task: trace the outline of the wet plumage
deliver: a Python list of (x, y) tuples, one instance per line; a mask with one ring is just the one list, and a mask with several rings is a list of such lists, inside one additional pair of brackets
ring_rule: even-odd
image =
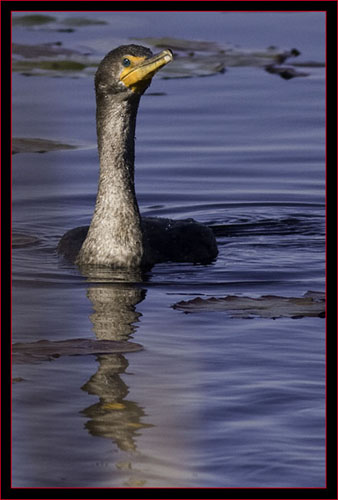
[(210, 228), (191, 219), (177, 221), (169, 219), (141, 217), (135, 193), (134, 176), (136, 117), (141, 96), (148, 87), (155, 72), (172, 60), (172, 51), (166, 50), (154, 56), (150, 50), (144, 47), (133, 45), (119, 47), (107, 54), (100, 64), (95, 76), (97, 137), (100, 163), (99, 185), (94, 213), (90, 226), (84, 226), (70, 230), (61, 239), (58, 246), (58, 253), (79, 265), (108, 266), (116, 268), (149, 268), (157, 263), (169, 261), (200, 263), (209, 263), (216, 258), (218, 252), (215, 237)]

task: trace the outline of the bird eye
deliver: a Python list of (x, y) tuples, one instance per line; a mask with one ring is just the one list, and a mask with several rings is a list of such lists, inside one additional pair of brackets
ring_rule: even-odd
[(128, 58), (124, 58), (122, 62), (123, 66), (127, 67), (130, 66), (131, 63), (129, 59)]

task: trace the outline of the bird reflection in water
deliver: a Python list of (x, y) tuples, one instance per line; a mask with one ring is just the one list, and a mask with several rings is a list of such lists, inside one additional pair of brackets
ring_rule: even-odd
[(152, 425), (140, 421), (145, 415), (144, 411), (137, 403), (124, 399), (128, 396), (129, 389), (125, 382), (122, 380), (120, 375), (124, 373), (128, 366), (128, 362), (124, 356), (119, 354), (114, 354), (110, 355), (100, 355), (97, 359), (99, 366), (97, 371), (81, 389), (87, 392), (91, 395), (98, 395), (99, 401), (81, 412), (89, 418), (85, 426), (90, 434), (111, 439), (117, 445), (120, 450), (128, 452), (136, 452), (137, 448), (136, 443), (137, 434), (140, 429), (152, 427)]
[(141, 314), (136, 311), (136, 305), (143, 301), (146, 295), (146, 290), (139, 285), (142, 281), (142, 275), (140, 271), (125, 271), (113, 270), (108, 268), (82, 267), (80, 269), (82, 274), (87, 277), (88, 281), (92, 283), (87, 291), (87, 297), (91, 301), (94, 312), (89, 316), (93, 326), (93, 330), (98, 340), (127, 341), (135, 331)]
[[(82, 387), (83, 391), (98, 397), (99, 401), (80, 412), (88, 418), (85, 427), (91, 435), (111, 439), (121, 451), (129, 454), (127, 461), (116, 464), (119, 469), (123, 468), (128, 475), (133, 474), (132, 467), (132, 458), (137, 452), (137, 437), (142, 429), (154, 426), (141, 420), (147, 415), (144, 410), (135, 402), (126, 400), (130, 389), (121, 377), (127, 370), (129, 363), (123, 354), (105, 354), (97, 356), (98, 369)], [(104, 268), (87, 268), (81, 267), (81, 271), (87, 278), (89, 285), (87, 296), (92, 304), (94, 312), (90, 317), (95, 335), (98, 340), (127, 341), (136, 330), (141, 313), (136, 310), (136, 306), (145, 299), (146, 291), (139, 285), (143, 278), (139, 271), (120, 271)], [(128, 485), (143, 484), (143, 480), (129, 477)]]

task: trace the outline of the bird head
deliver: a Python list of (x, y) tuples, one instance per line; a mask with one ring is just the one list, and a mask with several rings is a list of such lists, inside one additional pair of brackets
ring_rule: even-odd
[(95, 77), (95, 85), (96, 91), (99, 95), (120, 94), (124, 92), (125, 96), (138, 94), (142, 95), (151, 83), (152, 78), (157, 71), (173, 60), (173, 55), (170, 49), (164, 50), (158, 54), (153, 54), (149, 48), (132, 44), (118, 47), (107, 54), (101, 62), (97, 70)]

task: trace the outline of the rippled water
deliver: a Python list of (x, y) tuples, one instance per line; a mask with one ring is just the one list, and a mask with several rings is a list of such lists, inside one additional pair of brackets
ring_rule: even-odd
[[(79, 144), (79, 149), (36, 154), (18, 154), (13, 157), (13, 234), (32, 238), (13, 248), (13, 343), (80, 338), (132, 340), (143, 345), (144, 351), (126, 354), (62, 357), (46, 363), (13, 365), (13, 486), (98, 486), (312, 487), (325, 487), (325, 322), (322, 318), (233, 319), (225, 312), (186, 314), (172, 308), (176, 302), (196, 297), (221, 297), (231, 294), (257, 297), (268, 294), (299, 297), (309, 290), (325, 291), (325, 70), (314, 66), (308, 76), (287, 81), (254, 67), (237, 67), (207, 78), (155, 80), (140, 106), (137, 125), (136, 188), (142, 214), (178, 218), (192, 217), (214, 227), (219, 245), (219, 258), (209, 266), (169, 263), (158, 265), (144, 276), (108, 272), (84, 277), (77, 268), (58, 259), (55, 249), (60, 236), (70, 228), (89, 223), (95, 200), (98, 173), (94, 117), (95, 107), (92, 77), (77, 78), (13, 75), (13, 136), (38, 137)], [(320, 13), (222, 13), (194, 14), (132, 13), (95, 13), (93, 19), (105, 19), (109, 25), (81, 27), (70, 33), (17, 26), (13, 31), (13, 42), (33, 44), (61, 40), (67, 47), (92, 46), (102, 54), (125, 41), (126, 31), (136, 37), (165, 36), (233, 43), (244, 47), (265, 48), (270, 45), (300, 49), (303, 60), (324, 62), (324, 15)]]

